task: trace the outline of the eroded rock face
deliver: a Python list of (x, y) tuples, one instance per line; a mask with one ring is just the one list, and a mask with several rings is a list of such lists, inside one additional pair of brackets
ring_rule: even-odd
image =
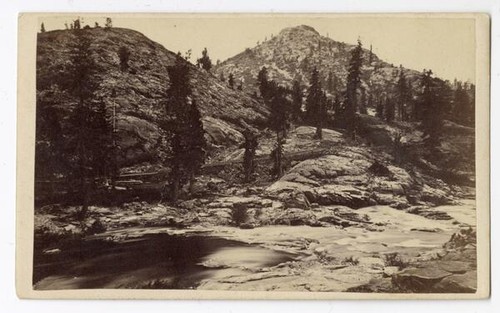
[(455, 233), (445, 245), (440, 258), (416, 263), (409, 268), (403, 270), (392, 275), (392, 282), (394, 287), (401, 291), (431, 293), (474, 293), (477, 289), (477, 251), (475, 246), (476, 238), (476, 232), (472, 229), (461, 229), (459, 232)]
[(454, 275), (446, 277), (439, 282), (435, 285), (433, 287), (434, 292), (449, 293), (475, 293), (477, 289), (477, 271), (474, 270), (460, 275)]
[(203, 125), (205, 132), (205, 136), (207, 141), (215, 145), (219, 145), (226, 146), (230, 145), (239, 144), (244, 141), (244, 137), (242, 133), (234, 128), (234, 124), (233, 126), (223, 120), (208, 116), (203, 118)]
[[(157, 140), (162, 134), (160, 125), (165, 105), (165, 95), (170, 82), (167, 68), (175, 63), (176, 54), (170, 51), (136, 31), (120, 28), (93, 28), (81, 30), (91, 39), (91, 58), (97, 61), (98, 66), (92, 79), (99, 84), (94, 96), (105, 104), (107, 111), (116, 117), (118, 137), (118, 145), (123, 153), (123, 162), (128, 166), (147, 161), (152, 161), (162, 149)], [(244, 91), (234, 90), (209, 73), (190, 64), (190, 80), (193, 91), (192, 97), (196, 102), (202, 115), (208, 142), (216, 146), (234, 145), (242, 140), (241, 130), (248, 128), (252, 129), (259, 128), (265, 123), (269, 114), (267, 107)], [(37, 44), (37, 103), (41, 108), (49, 102), (60, 116), (68, 115), (78, 100), (67, 91), (67, 79), (69, 71), (69, 60), (71, 53), (67, 52), (75, 40), (74, 32), (66, 30), (57, 30), (39, 34)], [(130, 50), (130, 57), (127, 70), (121, 68), (118, 52), (121, 47)]]
[[(377, 204), (390, 206), (399, 209), (409, 208), (414, 203), (427, 204), (431, 206), (452, 203), (449, 188), (444, 184), (442, 189), (435, 188), (414, 179), (405, 169), (391, 165), (381, 165), (367, 148), (357, 147), (346, 147), (333, 154), (303, 161), (294, 166), (278, 181), (274, 183), (266, 189), (267, 193), (279, 198), (285, 198), (296, 197), (301, 198), (305, 196), (310, 203), (317, 203), (321, 205), (344, 205), (353, 208), (359, 208)], [(415, 210), (414, 214), (434, 214), (423, 210)], [(374, 167), (383, 169), (383, 175), (378, 173), (374, 173)], [(445, 219), (444, 215), (440, 216), (436, 213), (436, 219)]]
[(422, 268), (412, 268), (406, 269), (392, 276), (392, 283), (398, 288), (405, 291), (410, 292), (423, 292), (428, 291), (433, 289), (433, 286), (439, 282), (446, 277), (447, 277), (453, 274), (435, 267), (424, 267)]

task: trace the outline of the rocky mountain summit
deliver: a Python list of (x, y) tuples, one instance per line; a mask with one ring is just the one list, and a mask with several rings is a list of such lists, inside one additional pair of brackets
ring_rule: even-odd
[[(317, 68), (324, 86), (329, 75), (334, 74), (338, 91), (342, 90), (346, 83), (347, 71), (351, 51), (356, 45), (336, 41), (320, 34), (312, 27), (304, 25), (286, 28), (277, 35), (222, 62), (215, 69), (216, 76), (233, 74), (236, 80), (243, 80), (246, 92), (258, 92), (257, 76), (260, 69), (265, 66), (268, 71), (269, 79), (273, 80), (284, 86), (291, 87), (294, 80), (300, 81), (303, 85), (308, 85), (313, 68)], [(404, 72), (408, 80), (413, 84), (418, 85), (419, 71), (399, 67), (384, 61), (375, 54), (365, 47), (363, 51), (362, 86), (366, 91), (387, 90), (391, 86), (395, 85), (400, 69)]]

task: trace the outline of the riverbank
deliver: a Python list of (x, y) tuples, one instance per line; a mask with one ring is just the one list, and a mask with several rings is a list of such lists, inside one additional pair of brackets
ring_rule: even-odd
[[(182, 238), (207, 238), (232, 243), (218, 246), (206, 243), (188, 247), (187, 256), (192, 249), (192, 267), (182, 275), (189, 284), (180, 286), (170, 280), (157, 277), (159, 272), (138, 264), (131, 273), (124, 272), (114, 277), (105, 274), (108, 288), (128, 287), (133, 288), (189, 288), (217, 290), (278, 290), (404, 292), (403, 287), (409, 285), (396, 278), (402, 275), (421, 278), (421, 270), (409, 271), (414, 268), (430, 267), (452, 256), (454, 269), (458, 275), (473, 275), (475, 264), (475, 244), (470, 240), (458, 250), (446, 246), (453, 234), (475, 228), (475, 207), (473, 201), (463, 200), (460, 204), (433, 208), (436, 212), (444, 212), (450, 219), (437, 220), (411, 213), (386, 206), (374, 206), (358, 209), (350, 215), (345, 210), (332, 210), (332, 217), (350, 222), (344, 225), (323, 223), (314, 227), (306, 224), (296, 226), (270, 225), (246, 229), (224, 225), (211, 225), (205, 220), (192, 221), (190, 225), (180, 215), (170, 216), (167, 207), (130, 206), (128, 210), (118, 212), (109, 208), (91, 208), (91, 217), (87, 224), (88, 229), (98, 229), (94, 225), (99, 221), (106, 230), (100, 233), (87, 234), (76, 225), (57, 226), (58, 218), (53, 218), (48, 214), (37, 216), (38, 220), (50, 221), (49, 225), (63, 229), (84, 241), (105, 242), (121, 246), (140, 241), (151, 241), (151, 236), (166, 235)], [(66, 277), (56, 273), (45, 277), (35, 286), (40, 289), (63, 288), (73, 284), (83, 278)], [(74, 249), (74, 245), (64, 243), (66, 238), (38, 248), (40, 255), (51, 256), (53, 261), (64, 255), (65, 249)], [(108, 269), (99, 266), (106, 256), (88, 263), (87, 272), (99, 276)], [(154, 238), (152, 246), (168, 260), (173, 249)], [(441, 280), (448, 277), (446, 270), (426, 274), (425, 281)], [(137, 276), (138, 272), (150, 271), (157, 274), (139, 275), (142, 279), (127, 281), (127, 275)], [(326, 208), (314, 208), (303, 214), (323, 214)], [(470, 290), (471, 282), (470, 278), (466, 283), (469, 287), (456, 290)], [(467, 246), (466, 253), (461, 250)], [(414, 225), (426, 225), (421, 228)]]

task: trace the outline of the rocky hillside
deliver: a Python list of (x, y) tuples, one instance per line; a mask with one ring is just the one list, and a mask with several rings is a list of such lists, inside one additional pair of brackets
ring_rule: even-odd
[[(130, 164), (151, 158), (156, 153), (159, 134), (158, 121), (161, 116), (166, 91), (169, 85), (167, 67), (174, 64), (176, 54), (168, 50), (136, 31), (118, 28), (94, 28), (81, 30), (91, 38), (91, 47), (92, 57), (98, 66), (95, 79), (99, 84), (96, 98), (102, 98), (106, 105), (107, 112), (111, 116), (115, 106), (117, 130), (120, 138), (119, 145), (123, 153), (125, 163)], [(191, 64), (191, 82), (195, 99), (203, 116), (203, 121), (208, 141), (215, 146), (227, 146), (240, 142), (243, 138), (241, 131), (248, 127), (258, 127), (264, 123), (268, 114), (267, 109), (257, 100), (240, 91), (230, 89), (209, 73)], [(57, 30), (38, 34), (37, 49), (37, 106), (51, 105), (64, 117), (77, 101), (64, 87), (70, 62), (70, 49), (75, 40), (74, 30)], [(125, 48), (130, 52), (128, 69), (123, 70), (120, 65), (119, 50)]]
[[(253, 48), (248, 48), (243, 52), (219, 64), (214, 70), (219, 78), (222, 73), (226, 78), (231, 72), (237, 81), (242, 80), (247, 91), (251, 93), (258, 90), (256, 78), (259, 71), (264, 65), (268, 70), (269, 78), (278, 82), (283, 85), (290, 87), (294, 79), (298, 80), (307, 85), (313, 68), (316, 67), (319, 71), (324, 84), (330, 72), (337, 77), (340, 90), (345, 86), (345, 80), (347, 76), (347, 68), (350, 58), (350, 51), (356, 46), (333, 40), (319, 34), (314, 28), (304, 25), (283, 29), (279, 34)], [(377, 55), (373, 54), (370, 61), (370, 50), (364, 49), (363, 57), (364, 61), (362, 71), (362, 88), (368, 91), (388, 91), (388, 87), (396, 83), (399, 72), (399, 65), (390, 64), (380, 59)], [(413, 84), (418, 85), (418, 71), (402, 68), (408, 80)]]

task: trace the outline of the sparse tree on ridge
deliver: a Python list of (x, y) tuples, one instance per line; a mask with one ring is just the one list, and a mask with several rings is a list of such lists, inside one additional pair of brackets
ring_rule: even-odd
[(105, 28), (112, 28), (113, 24), (112, 26), (112, 19), (109, 17), (107, 17), (105, 23)]
[(41, 33), (45, 33), (46, 32), (45, 27), (43, 22), (41, 23), (41, 27), (40, 31)]
[(77, 30), (81, 29), (80, 18), (77, 18), (73, 23), (73, 29)]
[(210, 71), (212, 67), (212, 62), (208, 55), (208, 53), (207, 48), (203, 48), (205, 49), (202, 52), (202, 57), (197, 60), (197, 65), (208, 72), (210, 72)]

